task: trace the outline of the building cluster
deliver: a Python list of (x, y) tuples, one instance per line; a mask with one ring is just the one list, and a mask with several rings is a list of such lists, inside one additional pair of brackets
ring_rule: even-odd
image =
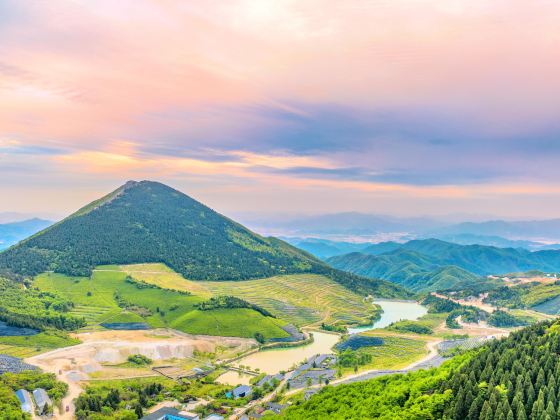
[(38, 388), (32, 391), (32, 397), (30, 392), (24, 389), (16, 390), (16, 396), (20, 402), (22, 411), (31, 415), (33, 415), (34, 411), (34, 405), (36, 408), (36, 413), (40, 415), (47, 414), (52, 410), (53, 405), (51, 400), (45, 390), (41, 388)]
[(303, 388), (307, 386), (330, 382), (336, 377), (336, 370), (332, 368), (335, 366), (337, 360), (335, 355), (331, 354), (322, 354), (311, 357), (303, 364), (297, 368), (291, 376), (288, 382), (291, 389)]
[(169, 407), (165, 407), (143, 417), (141, 420), (224, 420), (224, 417), (216, 414), (212, 414), (206, 417), (202, 418), (196, 413), (185, 411), (181, 411), (177, 409)]

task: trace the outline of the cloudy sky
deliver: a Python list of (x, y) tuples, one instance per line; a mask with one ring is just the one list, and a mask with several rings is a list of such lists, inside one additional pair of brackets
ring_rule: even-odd
[(560, 2), (553, 0), (190, 0), (52, 0), (0, 0), (0, 211), (64, 214), (134, 178), (163, 181), (225, 212), (259, 212), (324, 213), (350, 210), (403, 215), (466, 213), (525, 218), (560, 217)]

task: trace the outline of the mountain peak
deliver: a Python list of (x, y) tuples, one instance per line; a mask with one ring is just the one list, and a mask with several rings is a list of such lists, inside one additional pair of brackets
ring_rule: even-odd
[(128, 181), (116, 190), (82, 208), (62, 221), (0, 254), (0, 267), (6, 267), (23, 274), (33, 275), (50, 270), (72, 275), (89, 275), (94, 266), (108, 264), (126, 264), (148, 262), (162, 262), (189, 279), (235, 280), (266, 277), (282, 274), (309, 272), (322, 263), (311, 256), (279, 240), (264, 238), (223, 216), (188, 196), (162, 183), (151, 181)]

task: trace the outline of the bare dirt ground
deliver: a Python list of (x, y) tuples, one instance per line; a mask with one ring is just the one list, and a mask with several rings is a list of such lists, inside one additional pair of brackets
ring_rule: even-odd
[[(215, 352), (218, 346), (228, 348), (232, 351), (242, 351), (248, 349), (254, 344), (254, 340), (238, 338), (202, 336), (194, 336), (164, 329), (160, 330), (126, 331), (105, 331), (76, 334), (75, 336), (83, 342), (79, 345), (55, 350), (26, 359), (27, 363), (40, 367), (43, 371), (55, 373), (58, 379), (68, 384), (69, 391), (62, 404), (62, 413), (55, 414), (54, 419), (72, 419), (74, 412), (73, 400), (82, 392), (82, 384), (90, 379), (89, 375), (95, 372), (111, 369), (107, 364), (116, 364), (126, 362), (128, 356), (135, 354), (141, 354), (155, 361), (192, 358), (195, 351), (202, 352)], [(69, 411), (65, 412), (67, 406)]]

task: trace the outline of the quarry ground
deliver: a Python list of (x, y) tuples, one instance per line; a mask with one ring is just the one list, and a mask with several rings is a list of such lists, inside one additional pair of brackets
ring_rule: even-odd
[[(25, 361), (46, 371), (54, 373), (58, 379), (68, 384), (70, 390), (62, 402), (62, 412), (54, 415), (58, 419), (73, 419), (74, 408), (73, 401), (82, 392), (84, 384), (96, 377), (116, 379), (154, 375), (149, 367), (139, 368), (121, 367), (117, 365), (126, 363), (128, 355), (141, 354), (153, 360), (155, 365), (172, 363), (176, 360), (190, 359), (196, 362), (196, 355), (220, 352), (226, 354), (236, 354), (252, 347), (256, 342), (250, 339), (207, 336), (193, 336), (166, 329), (159, 330), (125, 331), (105, 331), (82, 333), (74, 335), (83, 342), (75, 346), (58, 349), (29, 358)], [(67, 406), (69, 411), (65, 412)]]

